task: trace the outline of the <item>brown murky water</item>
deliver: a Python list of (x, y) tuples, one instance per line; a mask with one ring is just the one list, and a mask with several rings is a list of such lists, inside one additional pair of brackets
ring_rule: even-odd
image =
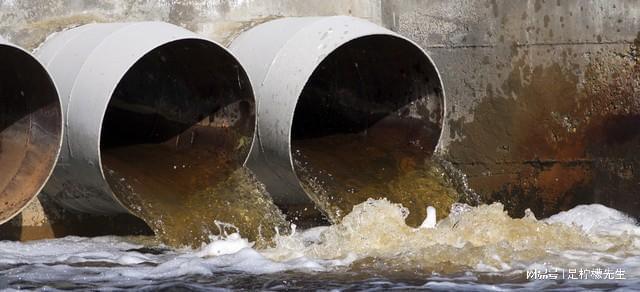
[[(226, 232), (235, 232), (238, 228), (243, 236), (255, 241), (259, 245), (265, 245), (276, 234), (275, 227), (282, 231), (289, 228), (284, 216), (274, 204), (260, 183), (256, 180), (251, 172), (237, 163), (237, 159), (228, 154), (230, 150), (249, 146), (244, 144), (234, 145), (223, 143), (215, 147), (207, 143), (190, 143), (191, 147), (177, 147), (177, 138), (162, 144), (141, 144), (110, 149), (103, 151), (103, 161), (107, 178), (118, 197), (133, 213), (147, 222), (161, 241), (172, 246), (198, 246), (209, 241), (209, 236)], [(215, 131), (211, 129), (196, 128), (189, 132), (198, 137), (198, 131)], [(247, 141), (233, 137), (220, 140), (222, 141)], [(229, 131), (230, 137), (235, 135)], [(136, 163), (130, 163), (133, 158)]]
[[(401, 203), (411, 211), (406, 223), (413, 227), (420, 225), (426, 217), (426, 206), (432, 205), (439, 211), (438, 218), (446, 217), (451, 204), (462, 199), (453, 176), (448, 174), (446, 169), (436, 160), (432, 158), (432, 152), (421, 145), (420, 131), (412, 131), (411, 127), (401, 128), (402, 123), (393, 126), (373, 127), (365, 132), (356, 134), (339, 134), (294, 141), (294, 156), (297, 173), (309, 195), (330, 220), (335, 223), (351, 211), (354, 206), (363, 202), (370, 198), (386, 198), (393, 203)], [(405, 135), (414, 135), (410, 140)]]
[(102, 128), (101, 146), (102, 162), (107, 179), (117, 198), (135, 215), (141, 218), (151, 227), (162, 242), (174, 247), (185, 246), (197, 247), (210, 241), (210, 235), (240, 231), (242, 235), (263, 246), (279, 231), (284, 231), (288, 225), (279, 209), (275, 206), (264, 188), (243, 165), (251, 146), (255, 125), (255, 103), (249, 80), (237, 61), (224, 50), (210, 43), (196, 40), (186, 40), (160, 46), (139, 59), (120, 81), (110, 101)]

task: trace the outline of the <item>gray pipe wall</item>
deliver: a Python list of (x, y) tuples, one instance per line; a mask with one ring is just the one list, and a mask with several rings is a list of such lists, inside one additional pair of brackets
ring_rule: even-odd
[[(427, 203), (447, 211), (454, 199), (442, 200), (449, 193), (433, 194), (437, 191), (423, 185), (425, 181), (433, 182), (435, 178), (422, 164), (427, 164), (436, 148), (441, 134), (445, 103), (445, 96), (438, 70), (427, 54), (408, 39), (362, 19), (344, 16), (283, 18), (261, 24), (239, 35), (229, 46), (245, 67), (254, 85), (258, 103), (258, 136), (247, 164), (267, 187), (275, 202), (295, 218), (300, 217), (304, 210), (319, 209), (331, 222), (336, 223), (356, 205), (374, 196), (384, 195), (392, 202), (404, 204), (410, 211), (409, 224), (418, 225), (424, 218)], [(408, 181), (421, 181), (420, 186)]]
[(59, 162), (50, 181), (43, 191), (43, 195), (68, 210), (96, 215), (115, 215), (130, 213), (144, 220), (164, 243), (176, 246), (188, 245), (199, 246), (211, 234), (219, 232), (216, 220), (232, 224), (240, 229), (240, 233), (256, 241), (261, 235), (268, 239), (280, 222), (279, 212), (264, 194), (237, 189), (254, 185), (251, 175), (242, 169), (252, 144), (256, 124), (255, 101), (251, 83), (242, 66), (231, 53), (219, 45), (183, 28), (163, 22), (129, 22), (89, 24), (54, 34), (39, 48), (37, 55), (43, 62), (60, 88), (64, 107), (66, 133)]

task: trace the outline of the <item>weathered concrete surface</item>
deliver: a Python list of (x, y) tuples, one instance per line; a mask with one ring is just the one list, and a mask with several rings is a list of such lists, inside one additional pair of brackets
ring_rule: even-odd
[(637, 49), (640, 25), (640, 3), (636, 1), (581, 1), (577, 0), (553, 1), (462, 1), (410, 1), (382, 0), (383, 24), (415, 40), (429, 51), (443, 75), (448, 104), (445, 131), (440, 150), (453, 162), (469, 175), (470, 185), (488, 201), (498, 200), (505, 203), (510, 212), (520, 216), (527, 207), (537, 214), (547, 216), (580, 203), (598, 202), (640, 216), (639, 184), (640, 158), (638, 151), (640, 144), (640, 68)]
[(381, 23), (380, 0), (203, 0), (40, 0), (36, 1), (12, 0), (0, 0), (0, 35), (4, 35), (9, 40), (28, 49), (34, 49), (51, 33), (89, 23), (98, 22), (145, 21), (164, 21), (184, 27), (224, 44), (228, 44), (237, 34), (259, 23), (275, 18), (289, 16), (351, 15), (367, 19), (376, 23)]

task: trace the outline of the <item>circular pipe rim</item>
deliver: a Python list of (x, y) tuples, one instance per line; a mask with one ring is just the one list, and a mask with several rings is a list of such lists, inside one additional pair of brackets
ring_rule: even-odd
[[(100, 116), (100, 127), (97, 133), (98, 157), (98, 166), (100, 170), (101, 177), (109, 189), (113, 198), (123, 207), (129, 212), (133, 213), (130, 208), (120, 201), (120, 200), (115, 194), (109, 183), (107, 183), (107, 178), (104, 172), (104, 166), (102, 162), (102, 154), (101, 143), (103, 126), (107, 111), (109, 102), (110, 102), (116, 89), (125, 76), (128, 70), (117, 79), (119, 80), (110, 91), (109, 99)], [(201, 41), (214, 46), (218, 49), (221, 49), (239, 65), (240, 64), (236, 57), (224, 47), (212, 41), (202, 37), (184, 37), (186, 38), (181, 38), (170, 41), (152, 48), (146, 52), (135, 61), (133, 63), (130, 68), (131, 68), (140, 60), (156, 49), (164, 46), (183, 41), (191, 41), (189, 40)], [(249, 158), (250, 150), (256, 140), (252, 137), (251, 145), (248, 150), (241, 165), (245, 165)], [(257, 108), (255, 98), (255, 94), (251, 85), (250, 91), (254, 100), (254, 108)], [(254, 120), (254, 132), (252, 136), (255, 136), (257, 125), (257, 117)], [(248, 75), (242, 66), (238, 66), (247, 77), (249, 81)]]
[[(104, 172), (101, 151), (101, 142), (103, 126), (109, 104), (117, 87), (130, 69), (141, 59), (154, 50), (170, 43), (184, 41), (197, 41), (205, 43), (222, 52), (233, 60), (249, 80), (248, 75), (235, 55), (218, 43), (180, 27), (164, 22), (131, 22), (129, 23), (110, 23), (90, 24), (82, 26), (64, 32), (46, 41), (52, 43), (52, 49), (44, 53), (49, 55), (47, 64), (52, 65), (58, 58), (60, 53), (69, 48), (70, 43), (83, 34), (92, 33), (91, 29), (106, 28), (115, 28), (101, 37), (94, 46), (88, 48), (88, 52), (77, 69), (77, 73), (74, 79), (66, 85), (69, 96), (66, 107), (66, 113), (65, 126), (69, 128), (65, 137), (65, 142), (70, 150), (81, 149), (84, 153), (75, 153), (76, 157), (69, 157), (69, 162), (75, 165), (69, 169), (77, 174), (83, 170), (90, 170), (94, 173), (88, 175), (79, 184), (97, 187), (99, 191), (105, 193), (96, 195), (99, 199), (105, 199), (112, 209), (104, 210), (100, 208), (105, 206), (78, 205), (71, 201), (72, 206), (64, 205), (83, 212), (107, 214), (128, 212), (133, 213), (115, 194), (112, 188), (107, 181)], [(119, 52), (111, 52), (111, 58), (122, 57), (127, 60), (121, 60), (113, 67), (96, 70), (104, 73), (110, 68), (108, 79), (100, 83), (109, 84), (93, 90), (99, 97), (95, 98), (96, 102), (92, 107), (87, 109), (100, 115), (89, 125), (82, 125), (97, 137), (81, 146), (76, 146), (77, 140), (84, 132), (78, 129), (81, 124), (82, 117), (78, 117), (78, 108), (82, 103), (77, 100), (93, 86), (97, 84), (93, 79), (98, 74), (91, 69), (100, 65), (106, 65), (103, 61), (105, 55), (110, 55), (108, 49), (113, 47), (120, 41), (132, 38), (132, 34), (142, 39), (134, 48), (130, 48), (126, 54)], [(252, 86), (249, 90), (255, 106), (255, 93)], [(253, 130), (255, 134), (258, 119), (254, 119)], [(246, 163), (249, 156), (248, 150), (246, 156), (242, 162)], [(140, 32), (146, 31), (155, 35), (149, 36)], [(84, 164), (78, 163), (84, 158), (88, 160)], [(160, 36), (159, 31), (166, 32)], [(253, 137), (251, 143), (256, 143)]]
[(57, 101), (57, 108), (61, 119), (60, 123), (58, 139), (55, 149), (54, 158), (50, 166), (48, 166), (47, 174), (35, 192), (28, 201), (10, 216), (4, 219), (0, 219), (0, 225), (9, 221), (18, 215), (38, 197), (46, 185), (49, 179), (53, 174), (60, 155), (63, 143), (63, 138), (65, 134), (65, 128), (64, 126), (65, 116), (60, 96), (59, 90), (53, 78), (43, 63), (39, 59), (23, 48), (11, 43), (0, 35), (0, 46), (8, 47), (8, 48), (16, 50), (23, 54), (36, 64), (47, 79), (50, 84)]
[[(434, 152), (441, 151), (445, 122), (448, 115), (446, 93), (440, 71), (431, 56), (415, 42), (403, 36), (368, 21), (348, 16), (333, 16), (329, 17), (283, 18), (262, 24), (247, 31), (234, 40), (230, 47), (232, 51), (237, 53), (241, 60), (247, 61), (247, 68), (252, 76), (257, 94), (258, 118), (257, 138), (255, 144), (260, 149), (252, 152), (252, 159), (256, 159), (256, 168), (267, 167), (279, 178), (279, 182), (266, 181), (287, 193), (283, 195), (275, 194), (274, 201), (281, 204), (298, 203), (310, 203), (309, 199), (295, 170), (293, 160), (291, 143), (293, 122), (295, 111), (300, 95), (312, 76), (314, 71), (329, 54), (345, 44), (357, 39), (375, 35), (392, 37), (406, 42), (420, 51), (435, 72), (438, 79), (437, 83), (441, 90), (442, 112), (438, 140), (434, 148)], [(300, 26), (285, 39), (277, 49), (265, 72), (250, 55), (252, 45), (263, 44), (269, 40), (262, 40), (260, 35), (251, 31), (261, 28), (261, 33), (273, 31), (276, 21), (286, 25), (288, 20), (291, 26)], [(292, 108), (285, 113), (288, 124), (286, 128), (261, 119), (263, 114), (274, 108), (264, 109), (270, 104), (262, 99), (269, 98), (270, 94), (277, 95), (282, 100), (294, 99)], [(274, 93), (278, 87), (290, 89), (284, 85), (276, 86), (278, 76), (286, 75), (294, 70), (285, 70), (287, 66), (298, 68), (296, 81), (287, 80), (288, 84), (295, 88), (295, 92), (282, 92)], [(349, 27), (349, 25), (356, 28), (347, 30), (341, 37), (330, 41), (324, 39), (326, 35), (318, 40), (308, 36), (320, 34), (335, 26)], [(286, 58), (290, 55), (299, 56), (294, 54), (296, 43), (311, 49), (302, 57), (307, 59), (307, 63), (300, 66), (299, 62), (293, 65), (291, 60)], [(273, 138), (278, 130), (286, 131), (286, 145), (277, 144), (276, 140), (285, 140)], [(281, 153), (278, 149), (282, 150), (283, 145), (287, 153)], [(284, 175), (289, 177), (283, 177), (279, 170), (284, 171)], [(265, 76), (254, 76), (262, 72)], [(272, 130), (270, 134), (266, 130)]]
[[(426, 57), (428, 62), (437, 74), (438, 82), (442, 91), (442, 117), (439, 123), (440, 128), (437, 142), (433, 149), (435, 153), (440, 150), (444, 129), (444, 124), (446, 116), (446, 96), (444, 91), (444, 87), (440, 73), (432, 59), (426, 52), (426, 51), (419, 46), (414, 42), (406, 38), (396, 34), (371, 34), (365, 35), (350, 40), (331, 50), (334, 51), (354, 41), (372, 36), (382, 36), (395, 38), (399, 40), (406, 41), (415, 48), (416, 48)], [(294, 110), (291, 115), (289, 121), (288, 139), (287, 148), (290, 167), (297, 180), (299, 187), (304, 190), (303, 186), (295, 168), (292, 147), (292, 132), (295, 113), (302, 91), (306, 86), (313, 74), (314, 69), (311, 74), (306, 79), (305, 83), (299, 93), (294, 106)], [(328, 57), (328, 54), (318, 62), (318, 65)]]

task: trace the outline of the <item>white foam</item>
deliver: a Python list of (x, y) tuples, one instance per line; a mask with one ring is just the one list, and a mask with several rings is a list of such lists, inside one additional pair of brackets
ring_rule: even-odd
[(108, 262), (117, 262), (118, 258), (123, 254), (121, 251), (143, 247), (142, 246), (125, 242), (116, 237), (106, 237), (86, 238), (70, 236), (58, 239), (25, 242), (3, 241), (0, 242), (0, 263), (10, 264), (29, 263), (48, 263), (65, 262), (74, 263), (86, 261), (94, 261), (98, 260)]
[(429, 229), (431, 228), (435, 228), (436, 224), (436, 209), (432, 206), (428, 206), (426, 210), (427, 214), (426, 218), (425, 219), (421, 225), (420, 228), (425, 228)]
[(592, 204), (588, 205), (580, 205), (567, 211), (561, 212), (543, 221), (550, 223), (558, 223), (577, 226), (588, 234), (595, 235), (610, 235), (619, 236), (625, 233), (636, 235), (640, 235), (640, 229), (634, 219), (619, 211), (599, 204)]
[[(572, 268), (583, 266), (609, 266), (624, 267), (629, 277), (640, 276), (640, 250), (636, 244), (640, 235), (640, 230), (635, 221), (622, 213), (601, 205), (583, 205), (540, 221), (532, 214), (522, 219), (511, 218), (497, 205), (479, 207), (457, 206), (451, 215), (429, 229), (414, 229), (404, 224), (405, 214), (400, 207), (383, 200), (371, 200), (357, 208), (343, 220), (343, 224), (327, 227), (318, 227), (276, 237), (276, 247), (256, 250), (249, 241), (236, 233), (213, 238), (211, 243), (198, 249), (168, 250), (160, 254), (141, 253), (142, 246), (118, 237), (104, 237), (88, 238), (74, 237), (26, 242), (0, 241), (0, 277), (39, 282), (66, 281), (82, 283), (108, 282), (124, 285), (143, 285), (158, 279), (167, 279), (193, 275), (209, 276), (219, 272), (232, 271), (254, 274), (264, 274), (291, 271), (315, 272), (342, 269), (361, 259), (372, 258), (385, 262), (386, 267), (415, 269), (450, 261), (470, 266), (468, 272), (479, 273), (518, 274), (527, 269), (551, 267)], [(546, 232), (547, 239), (575, 232), (572, 239), (560, 238), (546, 246), (537, 246), (535, 232)], [(589, 241), (574, 247), (563, 245), (564, 240), (579, 240), (582, 233), (588, 235)], [(458, 284), (444, 281), (427, 284), (427, 288), (464, 287)], [(489, 285), (475, 288), (493, 289)]]
[(246, 239), (241, 237), (239, 233), (233, 233), (233, 234), (220, 238), (216, 238), (209, 244), (205, 246), (199, 251), (196, 254), (197, 256), (202, 257), (207, 257), (224, 255), (233, 254), (238, 252), (243, 249), (247, 248), (251, 248), (253, 245)]

